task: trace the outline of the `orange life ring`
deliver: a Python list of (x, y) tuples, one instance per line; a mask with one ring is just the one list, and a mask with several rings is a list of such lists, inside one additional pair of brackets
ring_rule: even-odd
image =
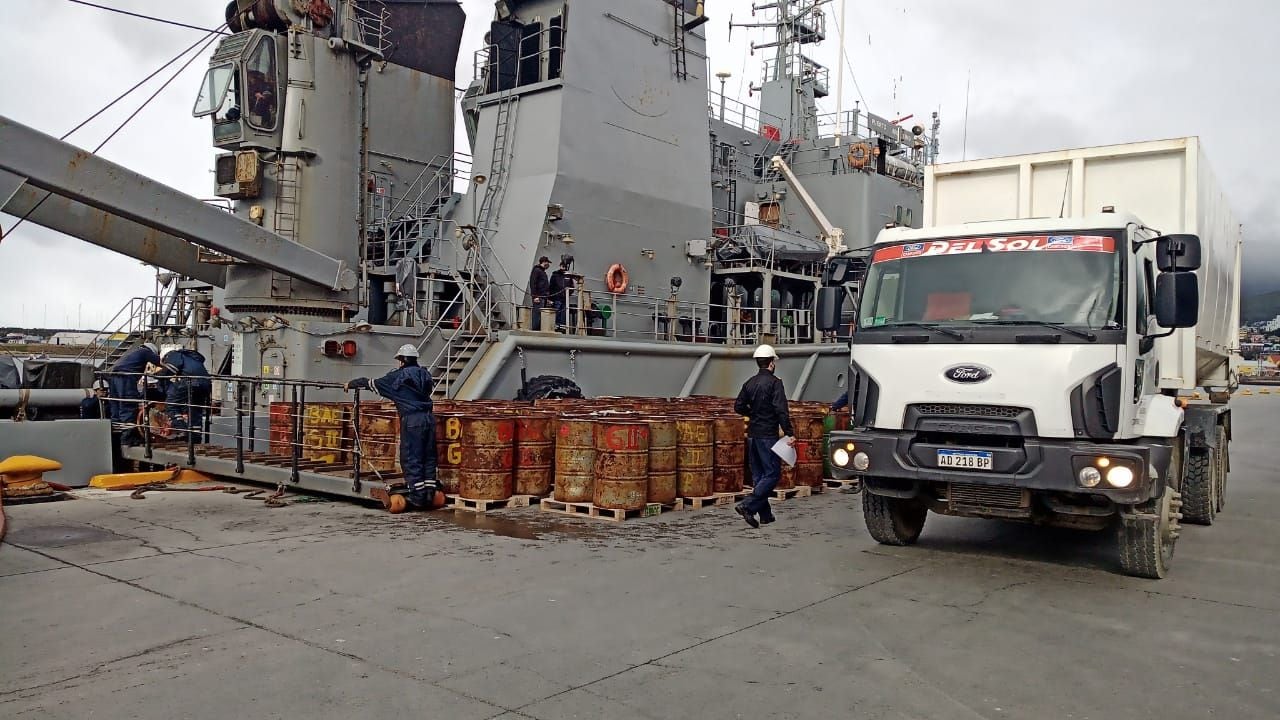
[(856, 169), (862, 169), (872, 162), (875, 154), (870, 145), (864, 142), (859, 142), (850, 146), (848, 156), (848, 160), (851, 166)]
[(626, 291), (629, 281), (629, 274), (625, 267), (619, 263), (614, 263), (608, 270), (605, 277), (606, 286), (609, 292), (615, 294), (620, 294)]

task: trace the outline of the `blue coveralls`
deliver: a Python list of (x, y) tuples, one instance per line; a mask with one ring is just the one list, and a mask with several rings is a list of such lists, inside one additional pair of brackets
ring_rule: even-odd
[(738, 414), (749, 417), (747, 451), (753, 482), (753, 492), (738, 504), (750, 515), (759, 514), (761, 523), (773, 522), (774, 516), (768, 499), (779, 481), (782, 473), (781, 460), (771, 449), (777, 441), (779, 427), (788, 436), (794, 436), (787, 400), (782, 381), (767, 369), (762, 369), (744, 384), (735, 403), (735, 410)]
[(165, 383), (165, 411), (173, 430), (184, 431), (190, 428), (196, 435), (196, 442), (203, 441), (202, 430), (206, 410), (211, 400), (212, 383), (202, 354), (195, 350), (180, 349), (171, 351), (164, 356), (161, 370), (152, 375)]
[(109, 410), (111, 419), (118, 423), (134, 424), (143, 396), (137, 385), (148, 364), (160, 365), (160, 356), (148, 347), (141, 346), (128, 352), (109, 369), (112, 374), (108, 377), (109, 389)]
[(394, 370), (379, 379), (358, 378), (351, 381), (350, 386), (373, 390), (396, 405), (400, 418), (400, 462), (408, 492), (408, 502), (419, 507), (429, 506), (436, 490), (437, 460), (432, 395), (434, 380), (426, 369), (415, 364)]

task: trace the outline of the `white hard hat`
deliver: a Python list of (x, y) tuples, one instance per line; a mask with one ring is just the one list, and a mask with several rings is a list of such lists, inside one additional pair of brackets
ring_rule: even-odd
[(143, 347), (150, 349), (154, 353), (159, 354), (160, 350), (156, 344), (151, 342), (143, 342)]
[(103, 389), (104, 390), (109, 388), (105, 380), (98, 379), (94, 381), (92, 387), (95, 390)]
[(419, 358), (419, 353), (417, 347), (412, 344), (403, 344), (397, 351), (395, 357), (406, 357)]
[(766, 344), (760, 344), (753, 353), (753, 358), (759, 359), (762, 358), (776, 358), (777, 356), (773, 346)]

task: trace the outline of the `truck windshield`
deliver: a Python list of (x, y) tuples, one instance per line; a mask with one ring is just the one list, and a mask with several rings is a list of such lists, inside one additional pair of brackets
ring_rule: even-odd
[(1116, 235), (1028, 235), (947, 239), (883, 246), (874, 251), (857, 317), (860, 329), (919, 323), (946, 325), (1049, 323), (1100, 329), (1120, 322), (1120, 267)]

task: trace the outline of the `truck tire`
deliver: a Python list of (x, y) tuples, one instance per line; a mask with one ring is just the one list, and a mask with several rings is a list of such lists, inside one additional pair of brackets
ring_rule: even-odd
[(863, 508), (864, 518), (869, 534), (879, 543), (888, 545), (903, 546), (914, 544), (920, 535), (927, 516), (927, 508), (916, 500), (888, 497), (873, 494), (863, 489)]
[(1174, 547), (1180, 531), (1181, 494), (1166, 485), (1160, 498), (1140, 506), (1138, 515), (1122, 518), (1117, 532), (1121, 568), (1126, 575), (1154, 579), (1163, 579), (1167, 574), (1173, 557)]
[(1212, 449), (1202, 451), (1196, 450), (1188, 454), (1182, 487), (1183, 495), (1183, 513), (1185, 522), (1200, 525), (1212, 525), (1216, 515), (1218, 492), (1217, 486), (1221, 480), (1218, 472), (1220, 451)]
[(1229, 442), (1225, 427), (1220, 426), (1218, 430), (1219, 450), (1218, 456), (1219, 466), (1218, 479), (1216, 487), (1217, 494), (1216, 501), (1216, 511), (1221, 512), (1225, 506), (1227, 480), (1230, 467)]

